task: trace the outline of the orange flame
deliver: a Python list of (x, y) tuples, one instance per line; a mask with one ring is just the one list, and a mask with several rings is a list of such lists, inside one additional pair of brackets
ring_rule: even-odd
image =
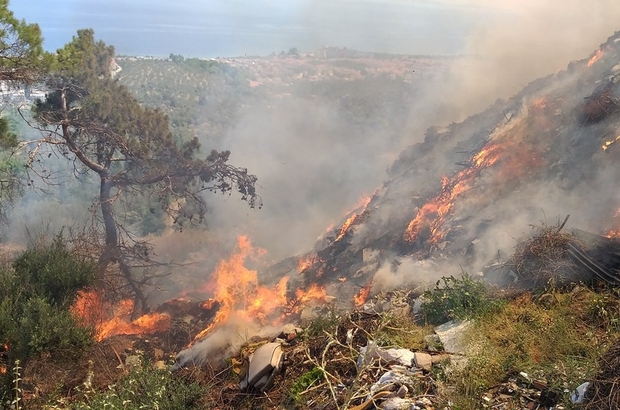
[(325, 301), (327, 296), (324, 289), (314, 286), (307, 290), (297, 290), (295, 300), (289, 301), (287, 297), (287, 288), (288, 278), (284, 277), (272, 288), (258, 284), (257, 271), (245, 268), (244, 263), (248, 257), (258, 254), (264, 254), (263, 250), (253, 248), (248, 237), (242, 236), (238, 238), (237, 249), (228, 260), (221, 261), (210, 279), (217, 284), (214, 299), (220, 303), (220, 307), (211, 324), (197, 335), (194, 340), (198, 340), (206, 335), (216, 326), (227, 321), (231, 318), (238, 318), (248, 322), (253, 321), (263, 325), (269, 323), (277, 323), (284, 317), (284, 312), (291, 313), (297, 313), (307, 304), (312, 301)]
[(615, 230), (610, 230), (606, 232), (604, 236), (611, 239), (616, 238), (620, 238), (620, 229), (613, 229)]
[(311, 256), (304, 258), (303, 257), (298, 260), (298, 273), (300, 274), (304, 271), (310, 268), (316, 262), (317, 256), (318, 255), (311, 255)]
[(134, 320), (131, 320), (134, 306), (133, 301), (126, 299), (113, 306), (110, 303), (104, 302), (98, 293), (94, 291), (81, 291), (76, 301), (72, 307), (72, 312), (86, 325), (93, 327), (95, 331), (95, 339), (99, 341), (112, 336), (123, 334), (127, 335), (142, 334), (149, 334), (166, 331), (170, 325), (170, 318), (167, 314), (159, 313), (153, 313), (144, 315)]
[[(0, 365), (0, 374), (4, 374), (7, 373), (7, 367), (1, 364)], [(2, 347), (4, 349), (1, 351), (5, 352), (8, 352), (9, 350), (9, 348), (8, 343), (4, 343)]]
[(608, 141), (607, 141), (602, 145), (602, 149), (605, 151), (613, 144), (620, 140), (620, 135), (618, 135), (615, 139)]
[(442, 180), (442, 192), (437, 196), (420, 208), (416, 216), (409, 224), (403, 236), (406, 241), (412, 242), (416, 239), (423, 228), (428, 228), (430, 232), (430, 243), (437, 243), (441, 241), (447, 232), (441, 230), (443, 224), (447, 216), (454, 206), (454, 201), (457, 197), (471, 188), (473, 181), (480, 169), (491, 166), (498, 160), (501, 149), (499, 145), (495, 144), (487, 144), (483, 149), (473, 156), (470, 160), (470, 166), (449, 179), (445, 177)]
[[(351, 216), (350, 215), (342, 226), (338, 235), (335, 240), (335, 243), (342, 239), (347, 232), (360, 215), (362, 215), (372, 198), (372, 196), (369, 196), (362, 199), (356, 206), (353, 211), (350, 212)], [(357, 213), (354, 211), (361, 209), (361, 212)]]
[(602, 49), (598, 49), (594, 54), (588, 61), (587, 66), (589, 68), (594, 64), (602, 57), (604, 53)]
[(370, 284), (360, 289), (360, 291), (353, 297), (354, 301), (355, 307), (361, 307), (366, 301), (367, 300), (370, 293), (371, 288), (371, 284)]

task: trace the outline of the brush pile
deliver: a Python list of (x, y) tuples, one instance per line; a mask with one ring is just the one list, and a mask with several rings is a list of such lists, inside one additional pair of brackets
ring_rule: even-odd
[(590, 383), (585, 393), (584, 410), (601, 410), (616, 409), (620, 408), (620, 389), (617, 387), (620, 386), (620, 340), (617, 340), (599, 360), (598, 370), (594, 378)]
[(571, 234), (560, 231), (564, 224), (551, 226), (534, 227), (534, 233), (530, 238), (518, 244), (511, 259), (506, 263), (506, 267), (510, 269), (517, 275), (520, 286), (530, 288), (540, 288), (549, 284), (558, 285), (563, 285), (579, 279), (581, 275), (581, 270), (571, 258), (569, 253), (570, 245), (576, 242), (576, 238)]

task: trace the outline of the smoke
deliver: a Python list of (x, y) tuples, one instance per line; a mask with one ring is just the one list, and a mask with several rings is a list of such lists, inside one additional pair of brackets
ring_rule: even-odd
[(223, 364), (223, 360), (236, 355), (243, 344), (247, 343), (252, 337), (265, 338), (272, 338), (278, 335), (282, 331), (281, 327), (260, 327), (251, 323), (230, 317), (227, 322), (210, 333), (204, 338), (178, 354), (176, 360), (173, 370), (192, 364), (201, 366), (208, 360), (210, 364), (219, 367)]
[[(259, 177), (259, 192), (265, 202), (262, 210), (250, 210), (234, 196), (221, 201), (216, 198), (209, 201), (214, 208), (212, 226), (224, 234), (248, 234), (259, 247), (267, 249), (270, 256), (276, 260), (309, 250), (330, 225), (338, 225), (341, 218), (365, 197), (369, 196), (386, 177), (385, 170), (402, 148), (409, 143), (406, 139), (409, 133), (404, 126), (407, 112), (396, 106), (415, 90), (406, 91), (402, 98), (391, 101), (385, 97), (378, 106), (380, 113), (369, 112), (370, 119), (351, 118), (351, 113), (344, 105), (347, 97), (353, 100), (352, 104), (372, 104), (371, 92), (380, 92), (380, 83), (362, 82), (358, 85), (345, 83), (348, 88), (331, 94), (328, 90), (318, 98), (299, 96), (276, 97), (259, 107), (248, 107), (222, 145), (232, 151), (231, 163), (242, 164)], [(374, 88), (361, 91), (354, 88), (365, 85)], [(387, 79), (385, 85), (392, 86)]]
[[(231, 162), (242, 164), (259, 177), (259, 189), (266, 206), (260, 211), (250, 211), (234, 197), (224, 201), (212, 201), (214, 219), (211, 226), (229, 234), (249, 233), (258, 246), (267, 249), (274, 260), (308, 250), (330, 225), (342, 223), (340, 218), (354, 207), (360, 198), (371, 194), (386, 178), (385, 171), (406, 146), (421, 141), (426, 127), (459, 121), (486, 108), (497, 99), (510, 97), (531, 81), (565, 68), (570, 61), (585, 58), (616, 29), (614, 16), (620, 18), (620, 11), (613, 0), (605, 0), (589, 3), (573, 0), (567, 2), (507, 1), (499, 3), (487, 0), (457, 2), (452, 9), (424, 9), (424, 13), (440, 21), (435, 34), (455, 32), (449, 22), (467, 21), (456, 28), (461, 32), (469, 28), (469, 34), (454, 44), (461, 44), (454, 52), (462, 56), (446, 65), (449, 70), (424, 78), (424, 86), (411, 87), (406, 98), (381, 100), (390, 108), (372, 107), (369, 115), (378, 118), (385, 117), (382, 126), (372, 126), (372, 122), (347, 117), (350, 113), (343, 106), (343, 100), (359, 91), (339, 90), (330, 95), (331, 100), (302, 93), (292, 86), (290, 95), (275, 96), (259, 107), (247, 106), (233, 130), (229, 132), (221, 147), (232, 150)], [(359, 43), (364, 28), (373, 27), (380, 31), (380, 24), (389, 20), (396, 32), (406, 24), (402, 17), (414, 12), (413, 6), (389, 5), (403, 8), (400, 17), (376, 13), (376, 3), (370, 1), (352, 11), (337, 30), (331, 21), (344, 13), (340, 4), (316, 0), (308, 3), (303, 18), (306, 32), (323, 34), (325, 40), (338, 38), (346, 46)], [(361, 49), (380, 51), (395, 50), (382, 43), (394, 40), (380, 32), (376, 40)], [(413, 36), (402, 40), (401, 45), (411, 52), (421, 40)], [(450, 162), (437, 161), (433, 166), (440, 175)], [(361, 98), (372, 101), (372, 92), (379, 94), (379, 85), (375, 90), (363, 92)], [(368, 82), (358, 82), (358, 87), (374, 86)], [(446, 51), (445, 47), (431, 41), (437, 48)], [(386, 117), (385, 112), (397, 113)]]
[(372, 279), (371, 296), (383, 291), (389, 291), (427, 285), (438, 280), (443, 276), (458, 275), (460, 272), (458, 266), (451, 262), (426, 260), (421, 260), (405, 257), (407, 258), (396, 258), (397, 263), (382, 266), (374, 275)]
[(510, 97), (534, 79), (545, 76), (565, 68), (569, 62), (585, 58), (619, 28), (620, 10), (615, 0), (601, 0), (590, 2), (575, 0), (562, 1), (512, 0), (499, 2), (490, 0), (473, 0), (472, 4), (482, 7), (494, 8), (498, 11), (492, 19), (478, 21), (467, 38), (463, 53), (466, 57), (456, 67), (445, 91), (453, 90), (448, 94), (459, 121), (474, 113), (482, 110), (498, 98)]

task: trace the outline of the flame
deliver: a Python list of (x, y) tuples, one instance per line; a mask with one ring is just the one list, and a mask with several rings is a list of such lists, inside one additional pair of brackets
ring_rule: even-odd
[(610, 230), (605, 233), (604, 236), (611, 239), (616, 238), (620, 238), (620, 229), (613, 229), (615, 230)]
[(95, 331), (95, 339), (100, 341), (109, 337), (122, 334), (128, 335), (141, 334), (149, 334), (166, 331), (170, 325), (170, 319), (169, 315), (161, 313), (156, 313), (146, 314), (132, 321), (131, 316), (133, 312), (134, 304), (132, 300), (126, 299), (114, 305), (104, 301), (98, 292), (94, 291), (81, 291), (71, 309), (75, 316), (79, 318), (84, 324), (92, 327)]
[(607, 141), (602, 145), (602, 149), (605, 151), (613, 144), (620, 140), (620, 135), (618, 135), (615, 139), (608, 141)]
[(298, 260), (298, 272), (299, 274), (313, 266), (317, 259), (317, 255), (311, 255), (311, 256), (304, 258), (303, 257)]
[(599, 60), (603, 55), (604, 54), (602, 49), (598, 49), (594, 54), (588, 61), (587, 66), (587, 68), (589, 68)]
[(273, 287), (259, 285), (257, 272), (244, 266), (246, 259), (252, 256), (263, 255), (265, 251), (252, 247), (250, 240), (244, 236), (239, 236), (236, 250), (230, 258), (219, 263), (210, 280), (217, 284), (214, 299), (220, 303), (220, 307), (211, 324), (197, 334), (194, 340), (200, 339), (206, 335), (216, 326), (227, 321), (231, 318), (235, 318), (250, 322), (256, 322), (261, 325), (278, 323), (284, 318), (286, 313), (299, 313), (304, 306), (313, 301), (325, 301), (327, 296), (325, 290), (315, 285), (305, 291), (300, 289), (296, 291), (294, 300), (288, 300), (287, 295), (288, 277), (284, 277)]
[(158, 313), (146, 314), (132, 321), (127, 321), (133, 311), (133, 301), (126, 300), (121, 303), (124, 310), (125, 316), (116, 316), (114, 317), (97, 328), (97, 340), (101, 340), (116, 335), (123, 334), (127, 335), (144, 334), (151, 334), (166, 331), (170, 326), (171, 319), (169, 315), (162, 313)]
[(354, 301), (355, 307), (359, 307), (363, 305), (366, 301), (367, 300), (370, 293), (371, 288), (371, 284), (368, 284), (368, 285), (364, 287), (353, 297)]
[(547, 99), (543, 96), (538, 98), (537, 98), (533, 101), (532, 102), (532, 107), (537, 109), (540, 110), (541, 110), (547, 107)]
[(428, 228), (430, 232), (430, 243), (437, 243), (441, 241), (446, 233), (441, 228), (447, 216), (454, 206), (454, 201), (457, 197), (471, 188), (474, 179), (477, 175), (480, 169), (493, 165), (499, 158), (501, 147), (496, 144), (489, 143), (480, 151), (470, 158), (470, 166), (459, 172), (452, 178), (442, 177), (442, 192), (437, 196), (420, 208), (416, 216), (409, 224), (403, 236), (406, 241), (412, 242), (416, 239), (423, 228)]
[[(337, 242), (342, 239), (347, 232), (360, 215), (362, 215), (366, 209), (372, 198), (372, 196), (368, 196), (361, 199), (355, 207), (353, 211), (350, 212), (351, 216), (350, 215), (342, 226), (338, 235), (334, 241)], [(363, 210), (361, 212), (357, 213), (354, 211), (361, 209)]]
[[(0, 374), (6, 374), (7, 372), (7, 367), (1, 364), (0, 365)], [(4, 343), (3, 346), (3, 352), (8, 352), (9, 350), (9, 348), (8, 343)]]

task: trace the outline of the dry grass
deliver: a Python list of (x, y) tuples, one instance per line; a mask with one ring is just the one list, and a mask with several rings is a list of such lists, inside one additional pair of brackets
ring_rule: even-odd
[(598, 365), (598, 369), (586, 392), (584, 410), (599, 410), (616, 409), (620, 408), (620, 339), (614, 343), (600, 359)]
[(564, 285), (573, 281), (579, 274), (579, 269), (570, 258), (567, 252), (569, 243), (577, 241), (573, 235), (561, 231), (560, 226), (544, 226), (540, 227), (533, 227), (534, 232), (530, 238), (519, 243), (516, 247), (513, 256), (505, 265), (510, 268), (517, 274), (521, 286), (534, 289), (550, 285)]
[[(513, 299), (495, 314), (479, 318), (465, 337), (468, 350), (468, 364), (447, 375), (443, 382), (452, 388), (445, 392), (444, 401), (450, 401), (463, 410), (480, 408), (482, 395), (489, 390), (516, 377), (523, 371), (534, 379), (545, 380), (551, 390), (559, 396), (559, 403), (570, 404), (569, 392), (594, 375), (597, 361), (603, 351), (619, 333), (614, 321), (606, 319), (620, 308), (620, 303), (609, 291), (597, 292), (582, 286), (575, 286), (571, 289), (551, 290), (541, 294), (524, 293)], [(615, 371), (615, 384), (600, 384), (600, 398), (607, 394), (613, 386), (620, 387), (620, 371), (612, 366), (620, 366), (620, 345), (617, 346), (615, 361), (604, 359), (608, 366), (605, 374)], [(590, 407), (596, 409), (620, 408), (616, 405), (609, 407)]]

